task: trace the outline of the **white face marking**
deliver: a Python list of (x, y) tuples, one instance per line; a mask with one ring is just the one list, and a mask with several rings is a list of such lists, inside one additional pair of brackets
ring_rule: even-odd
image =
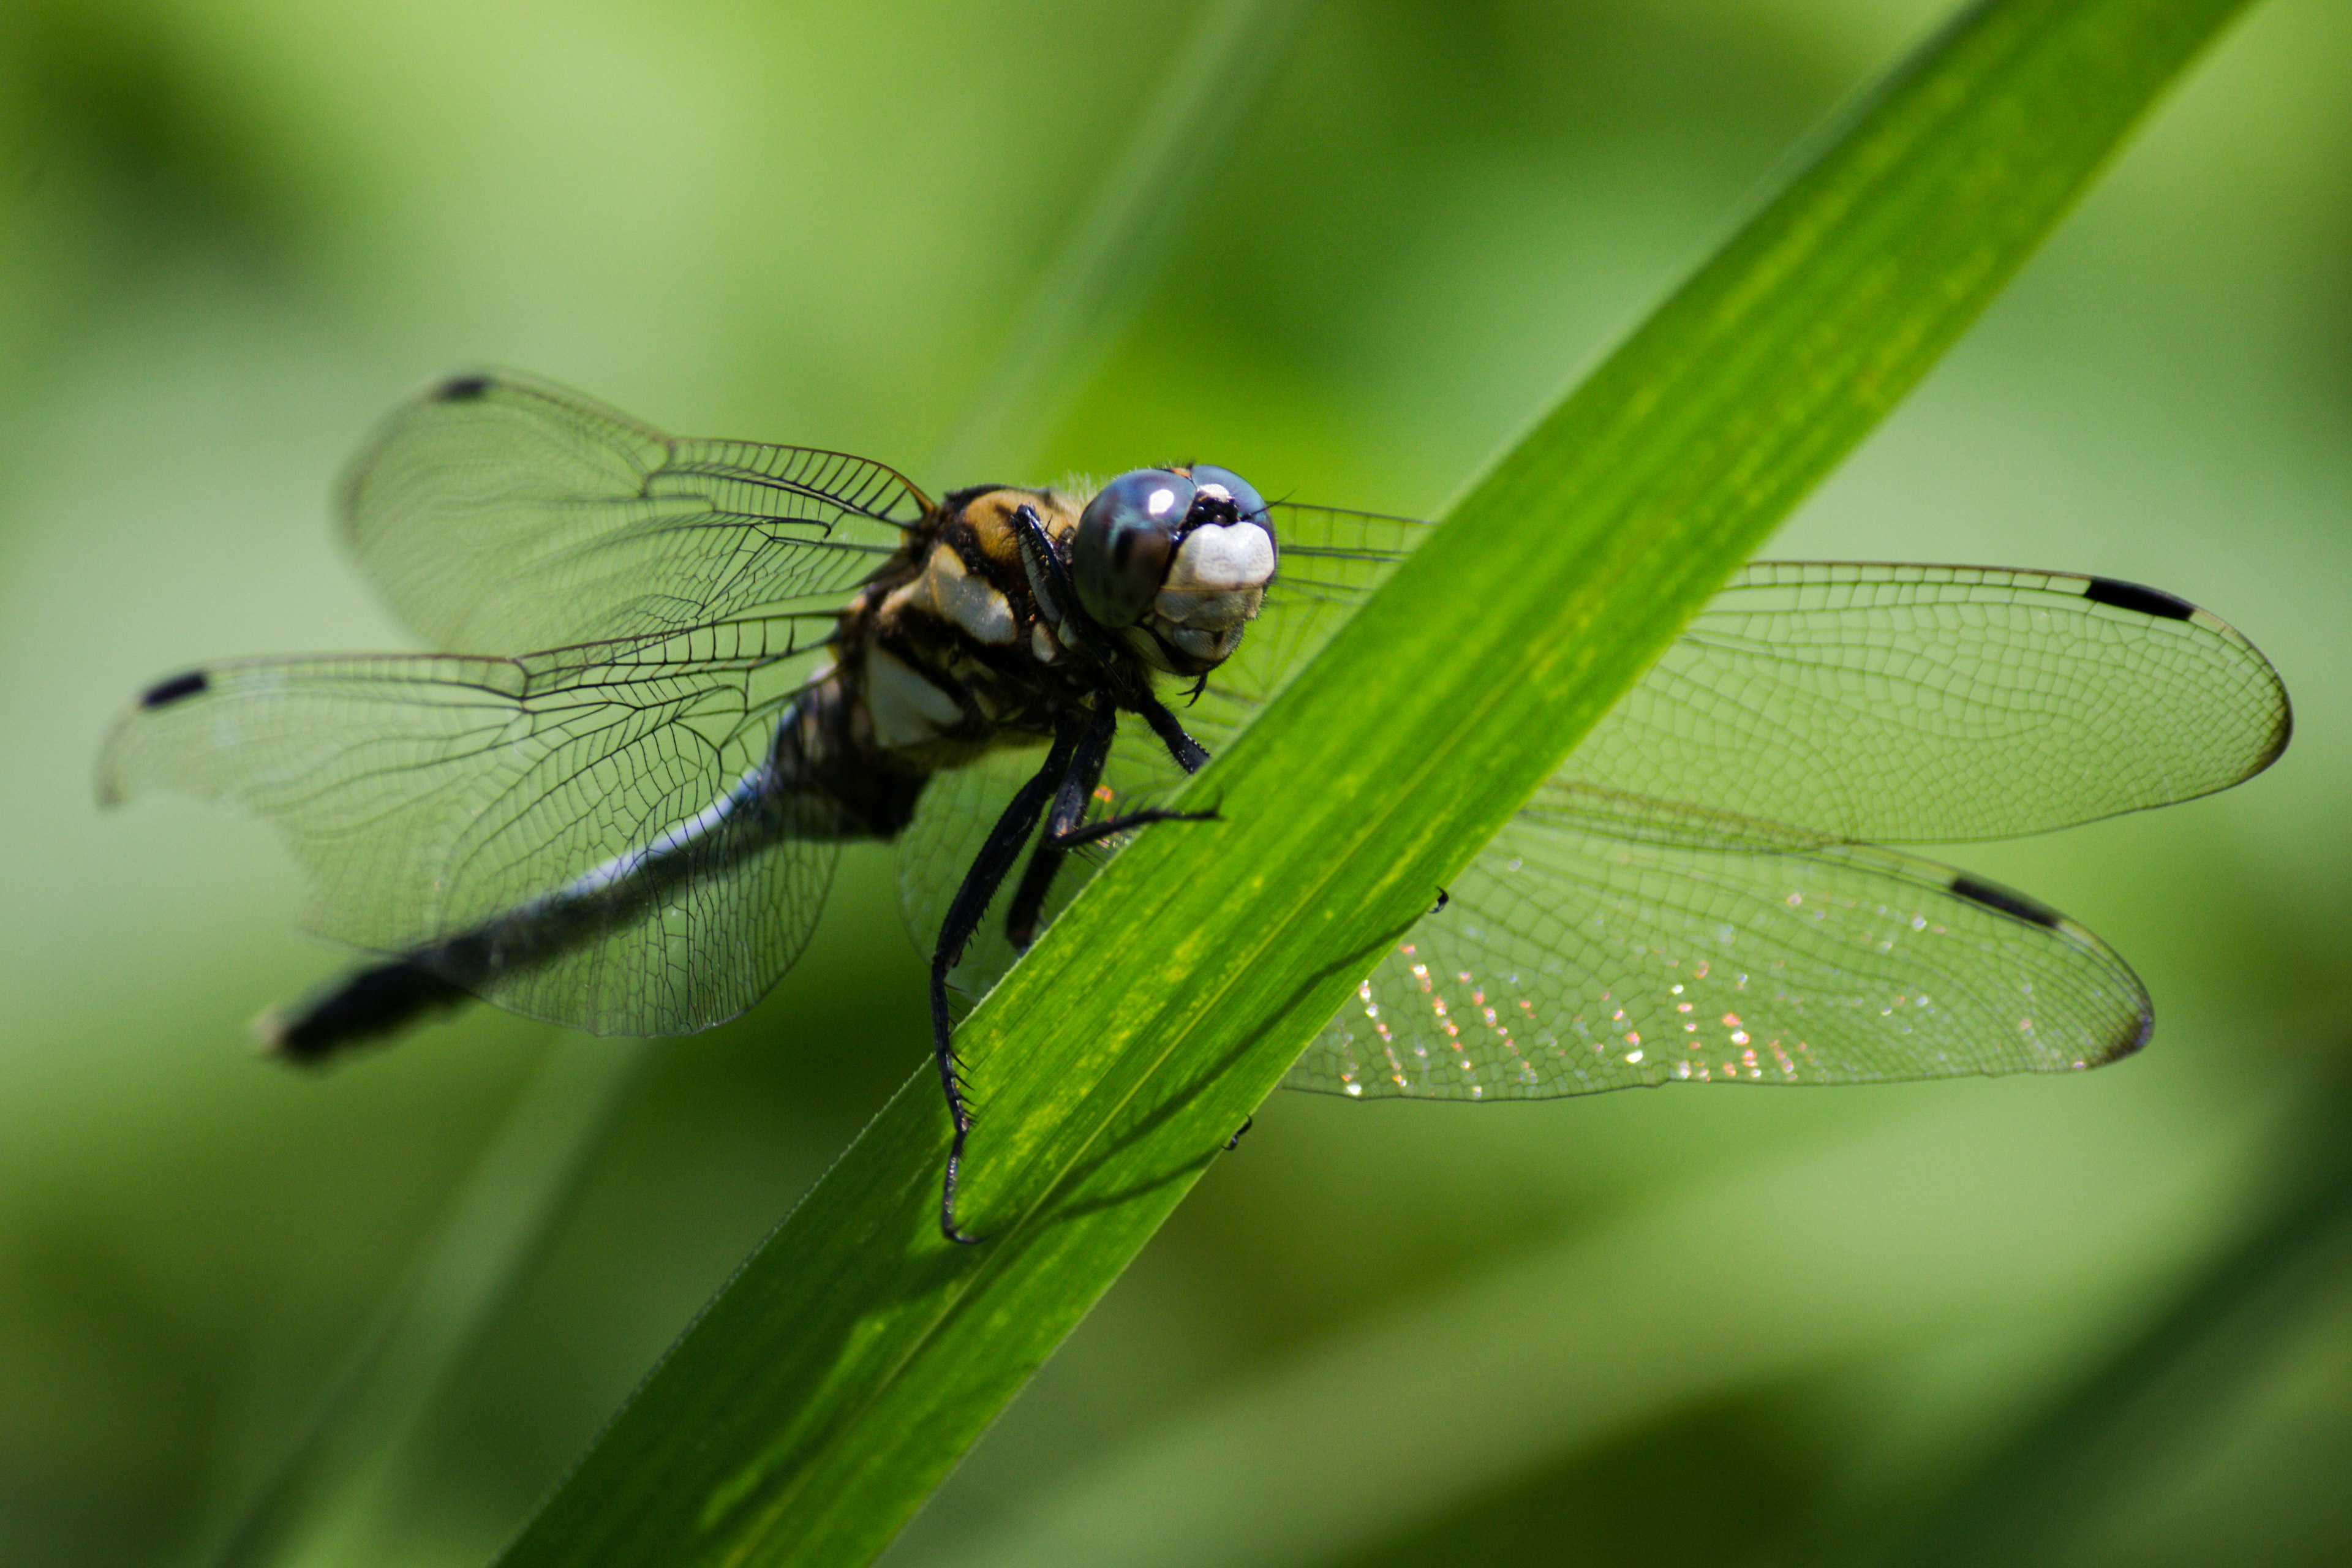
[(1168, 574), (1168, 586), (1197, 586), (1219, 589), (1263, 588), (1272, 578), (1276, 556), (1271, 535), (1253, 521), (1200, 527), (1186, 536)]
[(882, 647), (871, 647), (866, 659), (866, 704), (877, 742), (888, 748), (908, 747), (936, 739), (964, 718), (962, 707), (951, 697)]
[(1183, 540), (1153, 606), (1154, 616), (1166, 627), (1216, 632), (1236, 629), (1257, 615), (1265, 589), (1275, 574), (1276, 556), (1272, 536), (1256, 523), (1246, 522), (1198, 528)]
[(1033, 656), (1039, 664), (1052, 664), (1060, 657), (1060, 649), (1057, 639), (1042, 620), (1032, 627), (1031, 644)]
[(1245, 625), (1245, 621), (1220, 628), (1172, 627), (1164, 629), (1161, 634), (1170, 644), (1196, 661), (1210, 664), (1221, 663), (1239, 646)]

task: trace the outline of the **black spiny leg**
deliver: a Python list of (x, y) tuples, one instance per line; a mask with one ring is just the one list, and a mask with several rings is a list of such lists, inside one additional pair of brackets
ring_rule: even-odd
[(1055, 799), (1045, 838), (1033, 853), (1012, 902), (1006, 923), (1006, 933), (1017, 953), (1025, 953), (1034, 941), (1046, 899), (1068, 850), (1052, 844), (1054, 825), (1064, 818), (1075, 795), (1080, 813), (1097, 785), (1108, 757), (1108, 745), (1096, 746), (1091, 743), (1103, 720), (1099, 716), (1090, 722), (1072, 765)]
[[(1119, 832), (1159, 822), (1213, 820), (1217, 813), (1145, 809), (1117, 815), (1089, 825), (1084, 822), (1085, 812), (1102, 774), (1116, 732), (1116, 710), (1107, 706), (1095, 714), (1080, 742), (1073, 763), (1046, 818), (1045, 830), (1017, 889), (1007, 920), (1007, 934), (1017, 951), (1024, 953), (1033, 942), (1049, 889), (1069, 851)], [(1176, 733), (1205, 762), (1207, 754), (1179, 730)], [(1175, 753), (1190, 773), (1201, 764), (1187, 763), (1183, 752)]]
[(963, 1086), (951, 1042), (952, 1025), (947, 1004), (946, 978), (977, 930), (988, 906), (1027, 841), (1057, 783), (1072, 772), (1072, 759), (1081, 736), (1075, 725), (1066, 723), (1058, 731), (1043, 768), (1024, 784), (1006, 807), (966, 875), (948, 910), (932, 958), (929, 989), (936, 1063), (954, 1128), (954, 1137), (943, 1178), (940, 1228), (949, 1240), (968, 1245), (981, 1239), (961, 1234), (955, 1224), (955, 1190), (961, 1154), (974, 1121), (964, 1101)]
[(1007, 914), (1006, 933), (1017, 954), (1024, 954), (1034, 942), (1045, 904), (1068, 851), (1042, 843), (1032, 854)]
[(1135, 704), (1135, 710), (1142, 716), (1187, 774), (1198, 773), (1209, 760), (1208, 752), (1184, 731), (1174, 714), (1147, 690)]

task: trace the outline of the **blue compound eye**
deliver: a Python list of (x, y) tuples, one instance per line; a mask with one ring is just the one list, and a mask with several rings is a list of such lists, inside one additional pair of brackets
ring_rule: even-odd
[(1177, 538), (1192, 509), (1196, 493), (1195, 481), (1165, 469), (1139, 469), (1119, 476), (1093, 499), (1083, 510), (1073, 546), (1072, 578), (1083, 608), (1100, 626), (1114, 629), (1136, 624), (1150, 607), (1173, 559)]

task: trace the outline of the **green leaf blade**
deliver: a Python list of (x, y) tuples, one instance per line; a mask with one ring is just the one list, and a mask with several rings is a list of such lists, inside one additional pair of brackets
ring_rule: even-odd
[(878, 1550), (1129, 1260), (1370, 965), (1557, 765), (1723, 579), (1931, 365), (2054, 224), (2163, 88), (2240, 7), (2239, 0), (2013, 0), (1973, 8), (1890, 80), (1793, 183), (1469, 490), (1432, 539), (1194, 788), (1223, 814), (1218, 824), (1152, 831), (1111, 866), (968, 1022), (960, 1038), (982, 1101), (961, 1214), (989, 1244), (952, 1248), (934, 1226), (947, 1124), (928, 1071), (909, 1082), (694, 1325), (505, 1556), (512, 1565), (604, 1562), (730, 1564), (863, 1562)]

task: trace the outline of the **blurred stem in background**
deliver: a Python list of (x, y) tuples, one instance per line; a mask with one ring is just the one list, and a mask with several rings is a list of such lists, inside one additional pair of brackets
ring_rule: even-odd
[[(652, 1047), (640, 1040), (583, 1041), (558, 1037), (464, 1183), (436, 1236), (347, 1358), (283, 1462), (202, 1559), (216, 1568), (373, 1563), (383, 1557), (383, 1524), (412, 1457), (406, 1451), (448, 1375), (499, 1311), (622, 1105)], [(1274, 79), (1312, 0), (1208, 0), (1036, 283), (981, 390), (980, 401), (944, 444), (929, 473), (959, 485), (982, 470), (1017, 477), (1037, 458), (1150, 294), (1190, 225), (1202, 221), (1199, 195)]]
[(2260, 1194), (2236, 1243), (2215, 1253), (2072, 1392), (2016, 1431), (1880, 1559), (1888, 1568), (1958, 1568), (1964, 1564), (2062, 1560), (2086, 1536), (2114, 1523), (2173, 1470), (2190, 1443), (2209, 1439), (2324, 1311), (2343, 1311), (2352, 1243), (2352, 1053), (2340, 1053), (2319, 1072), (2276, 1132), (2271, 1189)]
[(929, 475), (954, 486), (979, 482), (991, 474), (1019, 483), (1103, 364), (1190, 230), (1202, 226), (1226, 231), (1241, 245), (1257, 242), (1238, 214), (1222, 214), (1200, 201), (1208, 180), (1264, 96), (1309, 8), (1310, 0), (1207, 0), (1190, 37), (1159, 78), (1159, 86), (1110, 161), (1055, 257), (1039, 279), (980, 390), (980, 401), (938, 453)]
[(372, 1543), (408, 1468), (410, 1441), (449, 1374), (506, 1299), (570, 1194), (649, 1053), (645, 1041), (555, 1041), (464, 1183), (436, 1234), (347, 1358), (283, 1463), (202, 1559), (219, 1568), (246, 1568), (274, 1563), (320, 1564), (377, 1561)]

